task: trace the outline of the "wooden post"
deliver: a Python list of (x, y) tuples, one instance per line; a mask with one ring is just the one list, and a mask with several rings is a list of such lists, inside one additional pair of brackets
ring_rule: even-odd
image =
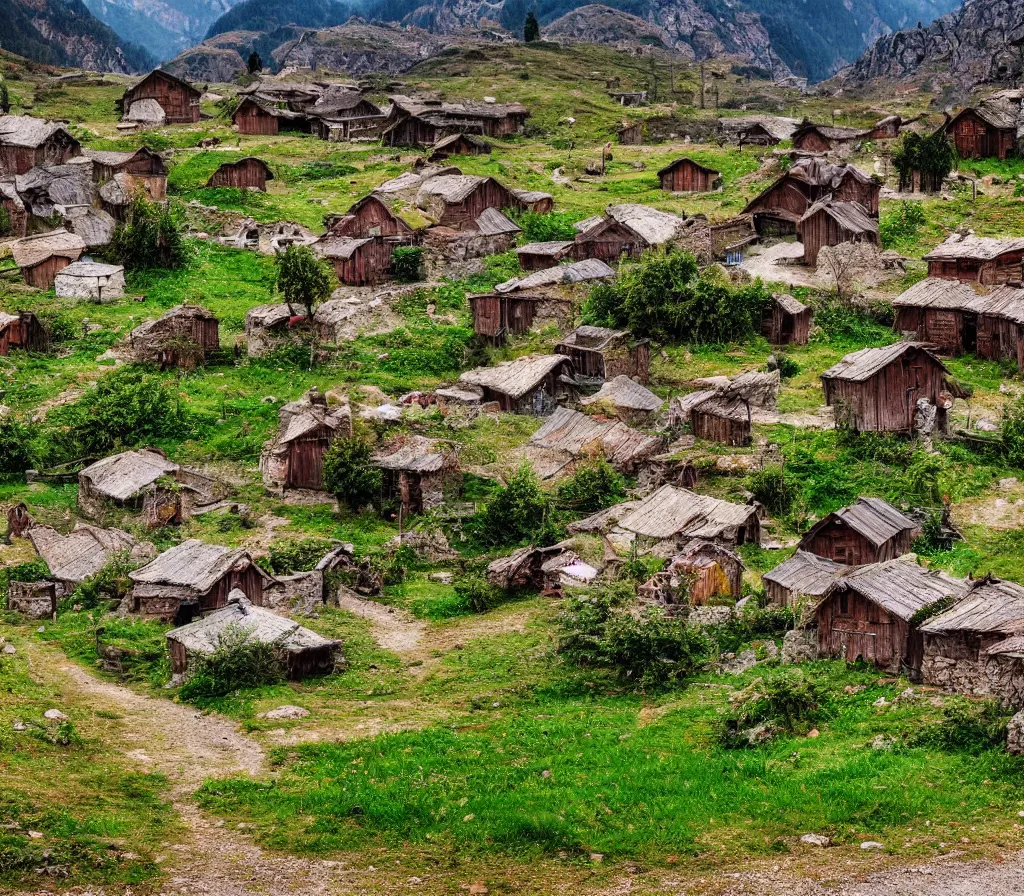
[(705, 65), (703, 61), (700, 64), (700, 107), (702, 110), (706, 108), (705, 103)]

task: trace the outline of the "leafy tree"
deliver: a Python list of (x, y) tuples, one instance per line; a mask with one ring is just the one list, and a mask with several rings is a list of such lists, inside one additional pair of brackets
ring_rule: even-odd
[(10, 102), (9, 91), (6, 83), (0, 83), (0, 111), (4, 114), (9, 114), (11, 106)]
[(8, 416), (0, 420), (0, 477), (13, 477), (22, 476), (32, 465), (30, 446), (32, 434), (28, 427), (15, 418)]
[(325, 488), (351, 509), (356, 510), (379, 499), (382, 482), (381, 469), (373, 464), (371, 443), (359, 436), (346, 439), (335, 439), (325, 455), (323, 465), (323, 479)]
[(171, 210), (149, 201), (140, 194), (135, 196), (129, 207), (126, 220), (115, 229), (108, 251), (112, 259), (130, 271), (180, 267), (187, 258), (182, 228)]
[(626, 495), (626, 483), (624, 477), (615, 470), (602, 456), (594, 462), (581, 467), (570, 477), (562, 482), (558, 489), (557, 496), (562, 509), (570, 510), (579, 515), (594, 513), (624, 499)]
[(312, 320), (316, 306), (329, 297), (333, 288), (333, 277), (330, 267), (316, 256), (308, 246), (290, 245), (284, 253), (277, 254), (277, 289), (293, 314), (295, 305), (305, 308), (307, 320)]
[(539, 23), (533, 11), (529, 11), (526, 15), (523, 28), (524, 40), (527, 43), (533, 42), (540, 39), (540, 28)]
[(941, 190), (943, 181), (949, 174), (955, 165), (956, 155), (955, 149), (947, 134), (941, 130), (931, 134), (905, 133), (897, 144), (893, 152), (892, 161), (899, 175), (899, 187), (901, 191), (913, 189), (914, 172), (920, 172), (920, 189), (925, 192), (937, 192)]
[(488, 503), (483, 514), (483, 522), (490, 538), (495, 544), (514, 544), (528, 540), (540, 542), (550, 505), (548, 496), (541, 489), (536, 474), (528, 464), (524, 463), (509, 479), (505, 487), (498, 490)]
[(247, 61), (247, 69), (249, 74), (252, 75), (259, 73), (263, 70), (263, 63), (259, 53), (254, 49), (250, 54)]

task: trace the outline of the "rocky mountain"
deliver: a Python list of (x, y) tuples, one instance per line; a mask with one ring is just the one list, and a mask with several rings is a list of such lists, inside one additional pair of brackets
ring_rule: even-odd
[(668, 48), (675, 43), (671, 34), (664, 28), (632, 14), (606, 6), (592, 4), (572, 10), (544, 27), (542, 36), (546, 39), (566, 44), (579, 43), (594, 43), (624, 49), (645, 45)]
[(125, 42), (112, 30), (97, 19), (80, 0), (8, 0), (0, 20), (0, 48), (43, 63), (101, 71), (132, 73), (147, 67), (151, 60), (145, 52)]
[(937, 91), (950, 86), (954, 95), (962, 97), (981, 84), (1016, 84), (1024, 75), (1024, 19), (1020, 0), (971, 0), (960, 9), (936, 20), (926, 27), (917, 27), (881, 37), (855, 64), (837, 77), (837, 83), (848, 86), (861, 86), (875, 78), (898, 79), (916, 79), (931, 86)]

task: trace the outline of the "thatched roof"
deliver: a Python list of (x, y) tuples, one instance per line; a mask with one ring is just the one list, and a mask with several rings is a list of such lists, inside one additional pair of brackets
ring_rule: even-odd
[(143, 322), (131, 331), (130, 336), (132, 340), (145, 339), (159, 333), (173, 329), (175, 324), (193, 319), (212, 320), (217, 322), (218, 318), (211, 312), (201, 306), (190, 304), (185, 304), (169, 309), (159, 318)]
[(851, 201), (836, 201), (829, 195), (810, 206), (798, 223), (802, 224), (820, 213), (830, 218), (840, 227), (847, 232), (857, 235), (873, 234), (878, 235), (879, 229), (878, 223), (859, 202)]
[(1024, 324), (1024, 288), (1005, 284), (988, 294), (975, 297), (966, 310), (980, 314), (1002, 318), (1020, 324)]
[(921, 353), (928, 356), (944, 371), (948, 371), (944, 364), (931, 352), (921, 345), (909, 342), (900, 342), (884, 347), (870, 347), (850, 353), (830, 368), (821, 374), (821, 379), (835, 379), (853, 382), (863, 382), (873, 377), (890, 364), (908, 353)]
[(169, 460), (161, 454), (143, 449), (127, 451), (104, 458), (83, 469), (79, 475), (80, 479), (88, 480), (92, 489), (107, 498), (118, 501), (126, 501), (156, 483), (161, 477), (177, 473), (180, 469), (179, 465)]
[(428, 179), (421, 185), (417, 199), (417, 204), (428, 201), (430, 197), (437, 197), (448, 203), (458, 203), (464, 201), (489, 180), (493, 181), (493, 178), (472, 175), (452, 174), (432, 177)]
[(634, 203), (607, 206), (606, 215), (635, 234), (649, 246), (658, 246), (668, 243), (677, 237), (686, 222), (681, 217), (643, 205)]
[[(196, 539), (190, 539), (162, 553), (147, 565), (129, 574), (134, 583), (177, 586), (188, 588), (200, 594), (204, 594), (214, 587), (220, 579), (231, 571), (251, 566), (257, 568), (247, 550), (207, 544)], [(260, 570), (265, 580), (269, 582), (275, 581), (273, 577)]]
[(123, 168), (140, 158), (144, 158), (150, 161), (158, 169), (157, 174), (167, 174), (167, 169), (160, 155), (147, 147), (143, 146), (135, 150), (122, 152), (98, 150), (83, 148), (82, 155), (92, 161), (109, 168)]
[(54, 256), (63, 257), (76, 262), (84, 252), (86, 246), (82, 238), (62, 228), (47, 233), (26, 237), (17, 241), (10, 246), (15, 263), (22, 268), (31, 267), (41, 263)]
[(882, 499), (871, 497), (860, 497), (853, 504), (830, 513), (809, 530), (800, 541), (801, 546), (809, 543), (821, 530), (832, 525), (840, 524), (863, 537), (877, 548), (903, 532), (919, 532), (919, 525)]
[(629, 331), (586, 325), (581, 325), (563, 337), (556, 347), (569, 347), (599, 351), (603, 350), (624, 339), (628, 339), (630, 335)]
[(748, 505), (738, 505), (708, 496), (701, 495), (669, 485), (664, 485), (642, 501), (634, 511), (619, 520), (618, 525), (622, 528), (641, 536), (658, 539), (664, 539), (680, 536), (712, 539), (729, 535), (758, 517), (756, 509)]
[(615, 467), (621, 469), (632, 469), (638, 461), (651, 455), (660, 448), (663, 443), (661, 438), (644, 434), (620, 422), (602, 421), (568, 408), (559, 407), (530, 439), (530, 445), (562, 452), (574, 457), (599, 449), (604, 457)]
[(378, 106), (369, 100), (367, 96), (357, 89), (353, 89), (339, 85), (331, 85), (326, 88), (323, 93), (308, 110), (310, 114), (322, 117), (339, 118), (345, 117), (343, 113), (350, 112), (363, 103), (368, 104), (372, 110), (367, 115), (383, 115)]
[(375, 241), (375, 237), (356, 238), (335, 236), (329, 233), (315, 242), (312, 247), (318, 256), (328, 259), (340, 259), (347, 260), (352, 258), (360, 248)]
[(532, 355), (501, 363), (493, 367), (484, 367), (463, 373), (460, 377), (459, 381), (468, 385), (484, 387), (517, 400), (537, 388), (552, 372), (564, 367), (568, 373), (572, 373), (572, 363), (569, 358), (561, 355)]
[(374, 454), (374, 464), (383, 469), (419, 473), (435, 473), (453, 464), (453, 451), (451, 446), (433, 439), (416, 435), (400, 437)]
[(565, 285), (615, 277), (616, 271), (599, 259), (588, 259), (566, 265), (558, 265), (501, 283), (494, 288), (496, 292), (501, 293), (542, 288), (560, 285)]
[(606, 404), (626, 410), (654, 412), (660, 409), (665, 401), (645, 387), (626, 376), (620, 375), (603, 384), (598, 392), (581, 400), (581, 405), (585, 406)]
[(1001, 130), (1016, 130), (1021, 117), (1020, 104), (996, 98), (988, 98), (973, 107), (963, 109), (943, 125), (944, 129), (948, 130), (954, 122), (966, 114), (973, 112), (987, 124), (994, 128)]
[(521, 228), (496, 208), (487, 208), (476, 218), (474, 224), (476, 231), (484, 235), (495, 236), (505, 234), (512, 234), (521, 232)]
[(1024, 630), (1024, 586), (990, 577), (972, 583), (964, 597), (948, 610), (931, 618), (921, 626), (921, 632), (946, 635), (960, 632), (973, 634), (998, 635), (1021, 634)]
[(917, 283), (895, 298), (892, 303), (894, 307), (910, 307), (940, 309), (966, 309), (978, 296), (969, 284), (954, 280), (928, 278)]
[(7, 145), (34, 149), (40, 147), (56, 133), (62, 132), (70, 142), (74, 143), (78, 142), (62, 124), (24, 115), (1, 115), (0, 120), (0, 145)]
[(1024, 237), (1004, 238), (979, 237), (974, 235), (953, 234), (923, 257), (925, 261), (966, 259), (978, 261), (992, 261), (1007, 253), (1024, 251)]
[(963, 580), (955, 579), (942, 572), (924, 569), (912, 561), (899, 558), (884, 562), (849, 568), (826, 591), (823, 600), (827, 599), (840, 590), (850, 590), (907, 622), (920, 610), (944, 598), (964, 596), (968, 589), (968, 583)]
[(798, 549), (795, 554), (774, 569), (763, 574), (762, 579), (796, 594), (817, 597), (823, 595), (842, 573), (848, 571), (849, 567)]
[(641, 501), (633, 500), (619, 503), (568, 525), (569, 532), (574, 533), (588, 532), (593, 533), (604, 532), (616, 525), (620, 519), (627, 516), (641, 506)]
[(253, 605), (238, 588), (231, 592), (227, 606), (191, 623), (166, 632), (166, 639), (181, 644), (188, 653), (211, 654), (218, 648), (222, 636), (228, 632), (244, 632), (247, 641), (271, 644), (276, 648), (289, 653), (328, 647), (340, 648), (341, 642), (325, 638), (294, 621), (264, 608)]
[(28, 531), (28, 536), (39, 555), (46, 563), (54, 579), (73, 583), (79, 583), (102, 570), (114, 552), (130, 551), (140, 545), (129, 533), (116, 529), (106, 529), (79, 522), (68, 535), (62, 535), (53, 528), (46, 526), (35, 526)]
[(279, 413), (279, 433), (277, 441), (281, 444), (287, 444), (323, 426), (332, 431), (341, 430), (347, 433), (351, 428), (351, 408), (347, 403), (333, 407), (304, 400), (283, 405)]

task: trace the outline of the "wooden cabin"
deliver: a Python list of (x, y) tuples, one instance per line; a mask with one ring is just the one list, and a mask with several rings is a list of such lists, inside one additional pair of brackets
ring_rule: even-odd
[(466, 156), (477, 155), (486, 155), (492, 153), (492, 145), (482, 137), (476, 134), (455, 133), (442, 138), (432, 146), (428, 161), (433, 162), (443, 161), (454, 155)]
[(84, 253), (86, 246), (84, 240), (79, 236), (61, 228), (52, 232), (24, 237), (10, 246), (15, 263), (19, 266), (25, 283), (39, 289), (48, 289), (52, 287), (57, 274), (67, 266), (79, 260)]
[(376, 195), (371, 194), (353, 204), (345, 214), (331, 217), (327, 222), (327, 233), (338, 237), (361, 238), (378, 237), (393, 238), (404, 244), (415, 242), (417, 232), (407, 223), (392, 211), (390, 207)]
[(817, 125), (808, 123), (797, 130), (793, 135), (792, 140), (794, 149), (804, 152), (817, 153), (826, 153), (834, 151), (845, 144), (849, 144), (865, 139), (865, 131), (855, 128)]
[[(1016, 284), (1007, 284), (986, 295), (977, 297), (971, 305), (971, 310), (977, 310), (975, 351), (978, 357), (988, 360), (1000, 360), (1007, 359), (1015, 362), (1020, 369), (1024, 369), (1024, 288)], [(965, 316), (965, 328), (970, 326), (970, 318)]]
[(322, 490), (323, 486), (323, 460), (334, 438), (350, 438), (352, 434), (352, 413), (348, 402), (330, 407), (325, 396), (314, 388), (302, 400), (288, 403), (282, 406), (279, 412), (279, 425), (275, 439), (261, 452), (260, 467), (265, 485), (272, 488)]
[(963, 109), (940, 129), (951, 137), (959, 157), (966, 159), (996, 158), (1002, 161), (1016, 152), (1018, 122), (1020, 117), (1019, 105), (997, 100), (987, 100), (975, 107)]
[(532, 294), (491, 292), (468, 297), (473, 323), (474, 334), (484, 338), (493, 346), (501, 346), (509, 335), (516, 336), (529, 332), (533, 327), (551, 323), (561, 326), (573, 316), (573, 305), (570, 300)]
[(461, 475), (458, 460), (458, 447), (451, 443), (414, 435), (404, 435), (390, 442), (374, 455), (373, 463), (382, 471), (383, 479), (381, 498), (382, 507), (387, 511), (389, 505), (396, 504), (401, 517), (421, 514), (445, 503), (445, 492), (457, 487)]
[(616, 131), (619, 145), (642, 145), (644, 141), (644, 131), (642, 122), (631, 123), (633, 124), (624, 123), (619, 126)]
[[(630, 502), (617, 521), (618, 528), (631, 532), (645, 541), (673, 541), (684, 544), (694, 537), (725, 545), (760, 544), (760, 520), (757, 509), (753, 506), (736, 504), (669, 485), (663, 486), (639, 502)], [(608, 525), (615, 524), (613, 518), (608, 518)]]
[(530, 243), (519, 247), (515, 249), (521, 268), (526, 271), (534, 271), (545, 270), (557, 265), (566, 259), (574, 257), (576, 246), (574, 241), (550, 241)]
[(360, 286), (377, 284), (385, 280), (390, 276), (395, 243), (383, 237), (369, 237), (361, 238), (339, 237), (327, 234), (315, 243), (312, 247), (316, 254), (330, 263), (339, 281), (345, 285)]
[(518, 103), (500, 104), (468, 101), (450, 102), (397, 95), (389, 97), (391, 110), (384, 124), (382, 138), (386, 146), (433, 147), (442, 137), (456, 133), (470, 133), (492, 138), (511, 136), (521, 131), (529, 114), (526, 107)]
[(433, 218), (437, 224), (455, 230), (474, 229), (478, 218), (488, 209), (500, 210), (516, 206), (517, 202), (510, 191), (494, 178), (465, 175), (443, 175), (427, 179), (420, 188), (417, 197), (416, 204)]
[(281, 133), (309, 133), (311, 126), (309, 116), (304, 113), (278, 107), (255, 96), (246, 96), (240, 102), (232, 115), (232, 121), (241, 134), (251, 135), (272, 136)]
[(836, 419), (858, 431), (913, 432), (917, 400), (926, 399), (944, 415), (951, 403), (946, 384), (947, 368), (934, 354), (918, 344), (901, 342), (885, 347), (864, 349), (851, 353), (821, 375), (826, 405), (836, 408)]
[(650, 350), (650, 341), (646, 339), (635, 340), (629, 332), (584, 325), (577, 328), (567, 335), (554, 347), (554, 351), (571, 359), (578, 379), (600, 383), (620, 375), (627, 376), (640, 382), (649, 382)]
[(670, 245), (680, 236), (686, 222), (679, 216), (635, 203), (609, 205), (604, 215), (595, 216), (574, 225), (578, 232), (575, 240), (574, 257), (581, 260), (594, 259), (613, 263), (624, 257), (636, 257), (646, 249)]
[(789, 607), (799, 604), (802, 599), (810, 598), (817, 603), (829, 588), (849, 567), (798, 549), (791, 557), (778, 566), (761, 576), (769, 602), (774, 605)]
[(781, 346), (788, 345), (808, 345), (813, 310), (788, 294), (773, 294), (771, 301), (764, 311), (762, 318), (761, 334), (773, 345)]
[(503, 412), (545, 416), (551, 414), (562, 401), (573, 399), (577, 392), (572, 361), (563, 354), (526, 356), (491, 367), (484, 367), (462, 373), (460, 383), (478, 390), (482, 402), (495, 402)]
[(721, 174), (717, 170), (704, 166), (689, 158), (684, 157), (675, 160), (658, 172), (661, 189), (670, 192), (712, 192), (721, 185)]
[(828, 196), (835, 202), (858, 202), (873, 219), (878, 217), (881, 184), (877, 180), (864, 174), (853, 165), (834, 165), (820, 158), (804, 158), (797, 161), (789, 171), (780, 177), (746, 206), (744, 213), (752, 216), (755, 229), (759, 235), (789, 235), (797, 233), (797, 224), (814, 204)]
[(7, 356), (12, 349), (18, 349), (35, 352), (44, 351), (48, 344), (48, 336), (44, 326), (33, 312), (19, 312), (15, 314), (0, 312), (0, 356)]
[(24, 174), (36, 167), (62, 165), (81, 154), (81, 144), (63, 125), (29, 116), (19, 115), (2, 115), (0, 119), (0, 176), (11, 177)]
[(77, 521), (69, 533), (63, 534), (49, 526), (33, 525), (26, 533), (33, 546), (50, 571), (49, 578), (57, 583), (63, 594), (70, 594), (83, 582), (99, 573), (110, 561), (115, 554), (125, 554), (135, 561), (153, 559), (153, 549), (151, 545), (140, 544), (131, 534), (118, 529), (105, 529)]
[(715, 602), (732, 603), (740, 599), (742, 591), (742, 575), (745, 567), (740, 556), (726, 546), (696, 538), (669, 561), (665, 569), (637, 588), (639, 599), (660, 605), (669, 615), (683, 607), (703, 606)]
[(170, 309), (158, 319), (147, 321), (135, 328), (129, 335), (129, 346), (134, 360), (158, 364), (162, 370), (178, 367), (187, 369), (206, 362), (212, 353), (219, 349), (219, 319), (209, 311), (199, 306), (186, 304)]
[(852, 566), (881, 562), (897, 558), (910, 551), (913, 541), (922, 533), (919, 525), (882, 499), (862, 496), (855, 503), (827, 515), (804, 535), (798, 545), (799, 550), (842, 564)]
[(267, 163), (255, 157), (247, 157), (237, 161), (224, 163), (215, 171), (206, 184), (206, 188), (213, 188), (224, 187), (242, 189), (253, 189), (266, 192), (266, 184), (268, 180), (273, 180), (274, 175)]
[(168, 170), (161, 156), (146, 147), (142, 147), (137, 150), (128, 152), (105, 151), (84, 149), (82, 154), (92, 162), (93, 176), (94, 182), (101, 185), (110, 181), (119, 175), (123, 175), (121, 183), (128, 190), (136, 187), (142, 189), (149, 200), (160, 203), (167, 198), (167, 182)]
[(360, 91), (339, 86), (327, 87), (314, 104), (305, 108), (311, 120), (311, 132), (321, 139), (332, 142), (338, 142), (362, 139), (377, 139), (385, 123), (384, 112)]
[(200, 105), (201, 91), (185, 81), (161, 69), (156, 69), (125, 91), (121, 101), (122, 110), (126, 118), (131, 116), (132, 107), (137, 101), (154, 100), (163, 112), (167, 124), (191, 124), (198, 123), (200, 119)]
[(992, 286), (1024, 279), (1024, 237), (1000, 239), (959, 234), (954, 234), (923, 257), (928, 265), (928, 277)]
[(917, 283), (892, 301), (896, 313), (895, 330), (899, 333), (910, 335), (917, 341), (933, 346), (937, 352), (952, 355), (976, 351), (977, 345), (979, 311), (987, 305), (987, 297), (980, 297), (969, 284), (953, 280), (928, 278)]
[(133, 583), (130, 602), (133, 612), (166, 620), (174, 620), (182, 609), (194, 608), (193, 612), (206, 612), (226, 606), (230, 592), (237, 588), (254, 604), (263, 604), (264, 590), (277, 581), (257, 565), (247, 550), (208, 544), (195, 539), (189, 539), (160, 554), (148, 564), (128, 574)]
[(581, 406), (610, 417), (614, 417), (628, 424), (637, 424), (650, 423), (665, 404), (664, 400), (641, 384), (624, 375), (618, 375), (606, 381), (596, 393), (581, 399)]
[(729, 396), (716, 394), (690, 408), (690, 423), (693, 434), (696, 438), (735, 447), (746, 447), (752, 443), (752, 419), (749, 403), (738, 396)]
[(736, 141), (741, 149), (744, 145), (767, 146), (775, 146), (784, 141), (790, 140), (802, 123), (796, 119), (774, 116), (747, 116), (736, 118), (720, 118), (718, 124), (722, 139), (727, 142)]
[(914, 563), (901, 560), (890, 561), (852, 568), (837, 579), (828, 589), (815, 610), (819, 655), (849, 662), (863, 661), (889, 672), (918, 678), (923, 656), (923, 640), (920, 630), (911, 622), (917, 612), (945, 599), (962, 596), (966, 589), (965, 583), (940, 572), (926, 570)]
[(804, 263), (816, 266), (819, 253), (826, 246), (835, 246), (845, 243), (866, 243), (879, 246), (879, 227), (877, 218), (872, 217), (860, 203), (835, 201), (828, 197), (812, 205), (797, 224), (798, 237), (804, 246)]

